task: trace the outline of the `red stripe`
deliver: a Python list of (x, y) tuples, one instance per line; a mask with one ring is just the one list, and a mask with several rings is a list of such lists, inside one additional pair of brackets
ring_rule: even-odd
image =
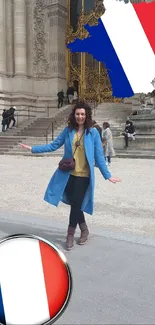
[(68, 296), (69, 282), (67, 268), (55, 250), (48, 245), (43, 242), (40, 241), (40, 248), (43, 268), (45, 283), (46, 290), (48, 302), (49, 310), (50, 317), (53, 318), (61, 309), (66, 300), (67, 294)]
[[(132, 3), (132, 4), (139, 19), (146, 35), (150, 44), (151, 48), (152, 47), (154, 54), (155, 52), (155, 2), (150, 3), (146, 3), (142, 2), (143, 3), (135, 4)], [(137, 41), (138, 43), (138, 38)], [(131, 23), (132, 25), (132, 22)]]

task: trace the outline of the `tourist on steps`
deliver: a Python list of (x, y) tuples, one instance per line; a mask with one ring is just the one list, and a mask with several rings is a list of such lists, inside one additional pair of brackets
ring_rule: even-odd
[(64, 128), (63, 132), (52, 142), (46, 145), (40, 145), (31, 147), (25, 144), (20, 144), (20, 146), (31, 151), (33, 153), (42, 153), (55, 151), (64, 145), (64, 155), (58, 166), (58, 167), (50, 181), (45, 193), (44, 200), (49, 203), (57, 207), (60, 201), (71, 206), (66, 242), (66, 249), (71, 250), (74, 245), (74, 235), (78, 224), (81, 231), (80, 239), (78, 243), (82, 245), (86, 243), (88, 238), (89, 232), (85, 219), (84, 212), (92, 215), (94, 207), (94, 159), (101, 173), (105, 179), (113, 183), (119, 182), (122, 180), (111, 176), (106, 164), (101, 141), (98, 131), (94, 128), (92, 128), (92, 112), (90, 107), (86, 103), (80, 102), (74, 105), (74, 107), (68, 119), (68, 126)]
[(63, 90), (57, 93), (59, 94), (57, 94), (58, 100), (58, 108), (62, 107), (63, 105), (64, 98), (64, 94)]
[(105, 158), (107, 162), (107, 163), (110, 167), (111, 161), (111, 157), (114, 156), (115, 156), (115, 151), (113, 147), (113, 140), (112, 133), (110, 128), (110, 124), (108, 122), (104, 122), (103, 125), (102, 142), (103, 140), (104, 146), (104, 152)]
[(5, 132), (6, 130), (7, 123), (8, 117), (7, 116), (8, 114), (6, 109), (4, 109), (2, 115), (2, 132)]
[[(15, 127), (16, 120), (15, 119), (15, 113), (16, 107), (14, 106), (10, 108), (8, 112), (8, 118), (7, 129), (10, 128)], [(13, 123), (11, 127), (10, 126), (12, 120), (13, 122)]]
[(135, 134), (136, 136), (135, 129), (135, 128), (132, 122), (128, 120), (127, 120), (125, 125), (125, 129), (123, 133), (125, 141), (125, 148), (128, 148), (128, 141), (130, 137), (132, 140), (135, 140)]
[(74, 99), (74, 92), (75, 90), (73, 86), (69, 86), (67, 90), (67, 93), (66, 93), (68, 101), (68, 104), (72, 104)]
[(102, 129), (97, 123), (94, 119), (93, 122), (93, 124), (92, 124), (94, 128), (96, 128), (99, 133), (101, 140), (102, 142)]

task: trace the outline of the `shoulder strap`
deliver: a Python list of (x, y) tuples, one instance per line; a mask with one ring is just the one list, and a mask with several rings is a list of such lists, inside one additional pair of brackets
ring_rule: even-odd
[[(78, 147), (77, 145), (74, 151), (73, 158)], [(79, 140), (80, 141), (81, 140), (84, 134), (84, 131)]]

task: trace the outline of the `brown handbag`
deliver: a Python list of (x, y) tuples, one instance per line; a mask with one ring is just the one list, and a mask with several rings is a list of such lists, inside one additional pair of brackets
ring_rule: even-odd
[(75, 169), (75, 161), (74, 156), (77, 149), (79, 147), (81, 138), (82, 138), (83, 134), (82, 134), (80, 138), (80, 140), (75, 143), (76, 147), (72, 158), (62, 159), (59, 163), (59, 169), (63, 171), (70, 171)]

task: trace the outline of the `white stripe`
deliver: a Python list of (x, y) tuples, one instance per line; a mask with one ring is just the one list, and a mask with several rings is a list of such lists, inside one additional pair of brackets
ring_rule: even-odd
[(5, 314), (6, 320), (6, 324), (26, 325), (41, 324), (49, 319), (49, 312), (47, 299), (44, 279), (41, 258), (39, 244), (39, 240), (24, 238), (9, 240), (0, 245), (0, 280)]
[(104, 3), (106, 10), (101, 18), (104, 25), (115, 50), (124, 70), (125, 73), (134, 92), (135, 93), (152, 91), (154, 89), (151, 83), (154, 78), (155, 74), (155, 58), (154, 53), (147, 38), (145, 33), (134, 9), (131, 2), (125, 4), (124, 1), (108, 0), (104, 0)]

